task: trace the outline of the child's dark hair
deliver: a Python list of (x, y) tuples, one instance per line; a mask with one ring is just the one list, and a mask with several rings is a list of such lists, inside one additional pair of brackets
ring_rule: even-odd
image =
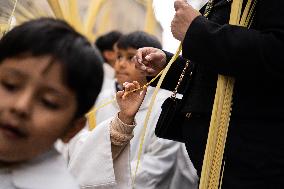
[(100, 51), (103, 52), (106, 50), (113, 50), (113, 47), (114, 45), (119, 39), (122, 35), (122, 33), (116, 30), (115, 30), (113, 31), (112, 31), (100, 36), (96, 39), (95, 44)]
[(161, 49), (162, 47), (161, 43), (159, 41), (155, 36), (142, 31), (137, 31), (124, 35), (118, 40), (117, 45), (118, 48), (123, 49), (131, 48), (138, 49), (144, 47), (152, 47)]
[(95, 48), (80, 34), (64, 21), (50, 18), (42, 18), (38, 19), (32, 20), (16, 27), (6, 34), (0, 41), (0, 64), (5, 58), (19, 57), (24, 55), (37, 57), (45, 55), (49, 55), (57, 62), (62, 63), (64, 72), (62, 77), (68, 87), (75, 92), (77, 100), (77, 111), (74, 117), (79, 117), (85, 114), (93, 105), (101, 89), (103, 79), (102, 58)]

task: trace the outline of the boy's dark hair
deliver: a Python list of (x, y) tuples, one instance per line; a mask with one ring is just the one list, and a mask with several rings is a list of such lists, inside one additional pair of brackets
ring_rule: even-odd
[(106, 50), (113, 50), (113, 47), (114, 45), (119, 39), (122, 35), (122, 33), (118, 31), (114, 30), (115, 31), (112, 31), (100, 36), (96, 39), (95, 44), (97, 47), (101, 52), (102, 53)]
[(25, 23), (16, 27), (6, 34), (0, 41), (0, 63), (7, 58), (18, 57), (24, 55), (29, 56), (29, 55), (37, 57), (45, 55), (53, 56), (54, 62), (62, 63), (64, 72), (62, 77), (68, 87), (75, 92), (77, 100), (77, 111), (75, 115), (76, 118), (85, 114), (93, 105), (101, 89), (103, 79), (102, 58), (101, 56), (85, 38), (64, 21), (50, 18), (40, 18)]
[(118, 40), (117, 45), (118, 48), (123, 49), (131, 48), (138, 49), (144, 47), (152, 47), (162, 49), (162, 46), (158, 39), (155, 36), (142, 31), (136, 31), (128, 34), (124, 35)]

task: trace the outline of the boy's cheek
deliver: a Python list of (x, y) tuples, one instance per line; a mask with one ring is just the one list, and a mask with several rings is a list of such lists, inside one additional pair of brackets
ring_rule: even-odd
[(25, 145), (26, 144), (25, 141), (22, 140), (16, 141), (7, 140), (7, 138), (4, 138), (2, 133), (0, 133), (0, 161), (9, 162), (16, 162), (23, 161), (27, 159), (28, 159), (30, 152), (32, 149)]
[(31, 134), (26, 138), (15, 140), (11, 138), (3, 137), (3, 133), (0, 132), (0, 161), (12, 162), (16, 162), (25, 161), (32, 159), (44, 153), (50, 149), (59, 136), (48, 132), (44, 133), (35, 133)]

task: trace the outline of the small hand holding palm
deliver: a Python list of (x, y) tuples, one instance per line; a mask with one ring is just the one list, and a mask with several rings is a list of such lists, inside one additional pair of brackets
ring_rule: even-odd
[(143, 101), (146, 94), (147, 88), (145, 87), (144, 86), (142, 90), (137, 90), (135, 89), (140, 89), (140, 85), (137, 81), (133, 81), (133, 83), (124, 83), (123, 85), (125, 89), (126, 90), (117, 92), (116, 96), (117, 102), (120, 108), (119, 117), (120, 120), (126, 124), (133, 124), (134, 120), (134, 118), (140, 107)]

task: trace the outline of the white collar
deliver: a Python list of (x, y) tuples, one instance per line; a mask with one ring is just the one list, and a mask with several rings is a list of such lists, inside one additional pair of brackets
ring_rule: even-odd
[(12, 175), (12, 181), (14, 185), (18, 188), (37, 189), (79, 189), (78, 185), (74, 179), (68, 171), (67, 164), (61, 155), (54, 149), (53, 149), (31, 161), (23, 164), (12, 170), (11, 169)]
[(187, 0), (187, 2), (197, 10), (199, 10), (209, 1), (207, 0)]

